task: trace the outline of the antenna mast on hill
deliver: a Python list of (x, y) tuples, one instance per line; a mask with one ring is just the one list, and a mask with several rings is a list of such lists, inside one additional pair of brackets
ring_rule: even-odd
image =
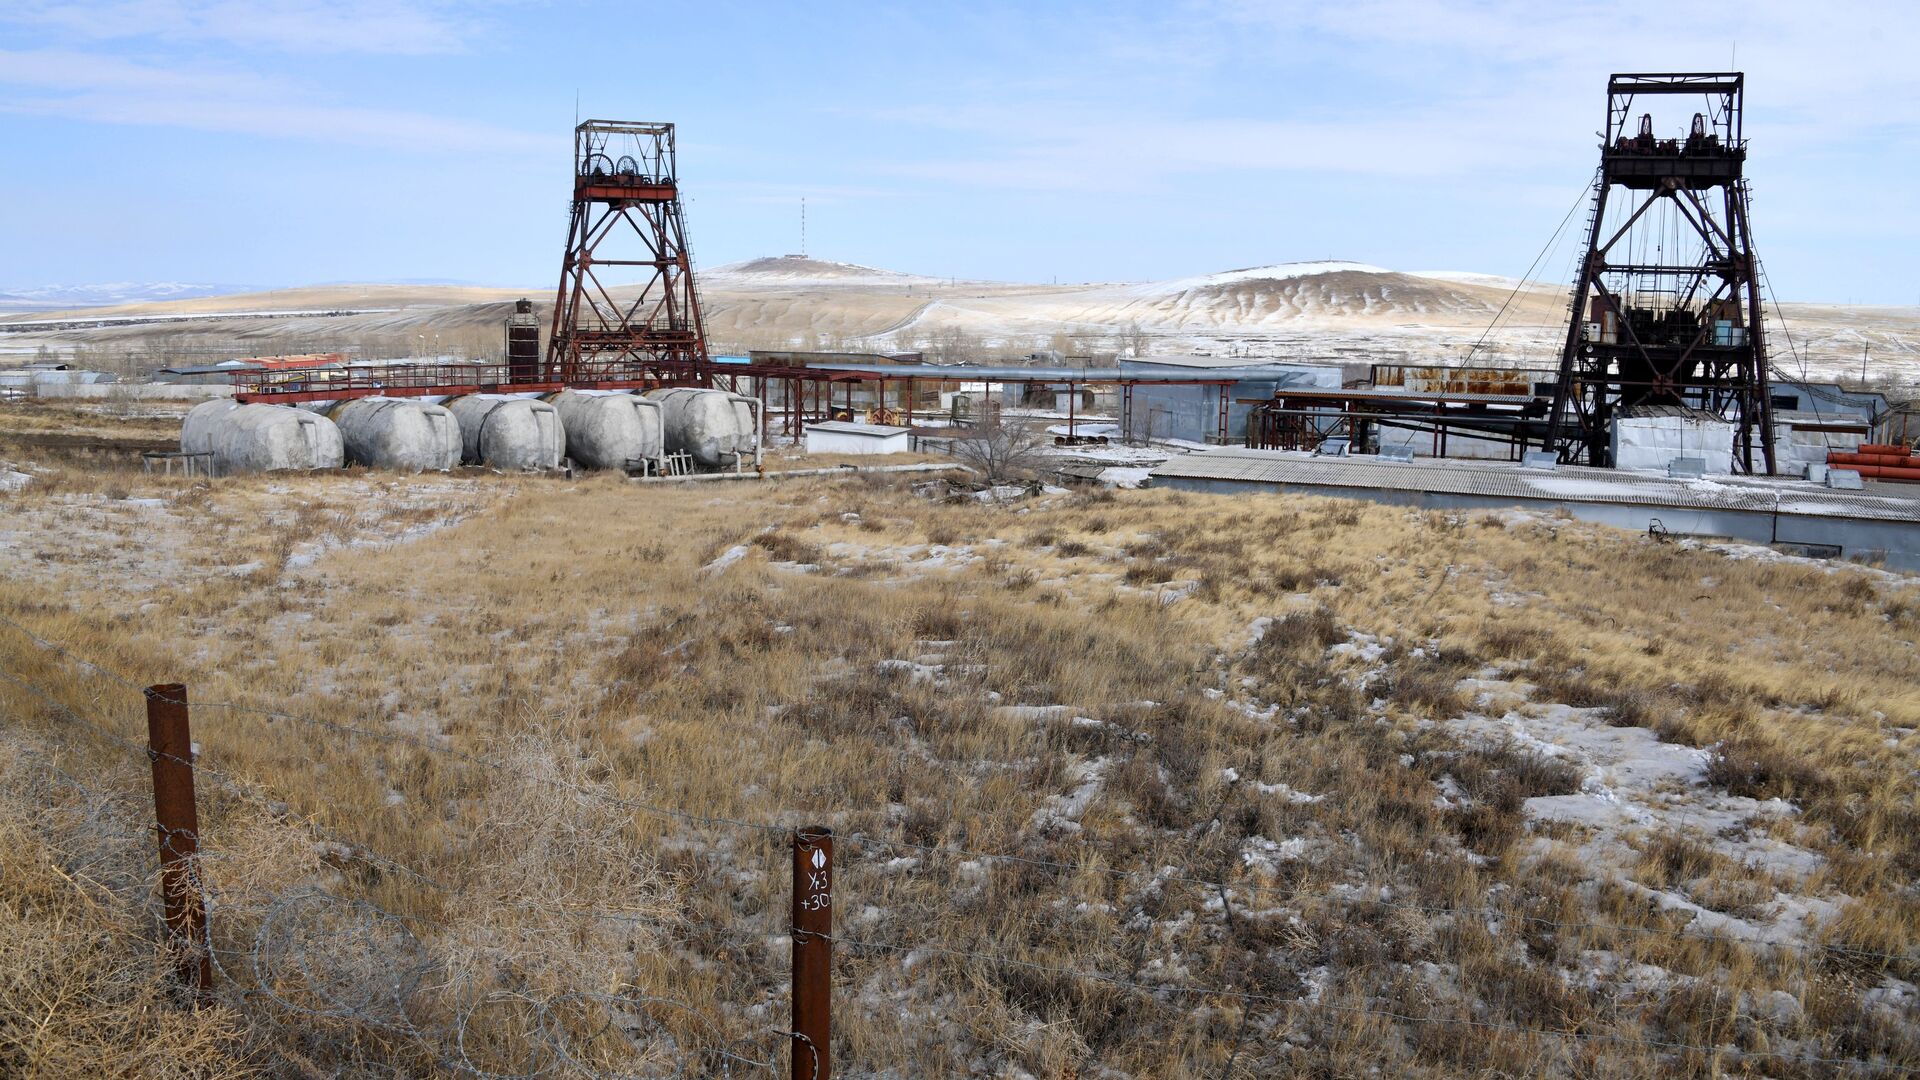
[(803, 195), (800, 200), (800, 253), (804, 259), (807, 253), (806, 238), (806, 200)]

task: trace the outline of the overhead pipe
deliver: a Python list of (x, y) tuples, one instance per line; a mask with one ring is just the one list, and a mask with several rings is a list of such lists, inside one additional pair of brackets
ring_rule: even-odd
[(1085, 383), (1139, 381), (1177, 383), (1225, 383), (1300, 375), (1303, 365), (1270, 365), (1177, 371), (1146, 369), (1137, 364), (1103, 368), (1051, 366), (992, 365), (882, 364), (836, 363), (830, 366), (803, 369), (824, 378), (847, 373), (934, 379), (949, 382), (982, 381), (1063, 382)]

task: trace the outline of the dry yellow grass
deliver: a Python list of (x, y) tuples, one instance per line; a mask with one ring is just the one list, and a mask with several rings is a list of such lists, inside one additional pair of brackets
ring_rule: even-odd
[[(524, 1003), (544, 1001), (582, 1063), (622, 1061), (727, 1045), (761, 1060), (783, 1051), (786, 871), (780, 834), (649, 814), (636, 803), (783, 827), (824, 822), (840, 832), (836, 1026), (846, 1075), (1488, 1075), (1701, 1073), (1830, 1076), (1841, 1058), (1920, 1068), (1914, 999), (1920, 929), (1915, 586), (1873, 571), (1731, 558), (1574, 523), (1512, 515), (1449, 515), (1297, 497), (1210, 498), (1163, 492), (1058, 495), (997, 506), (915, 493), (913, 477), (662, 486), (484, 477), (282, 476), (185, 483), (85, 461), (0, 506), (0, 613), (138, 683), (184, 680), (196, 701), (257, 705), (371, 734), (204, 706), (194, 714), (204, 765), (236, 780), (202, 787), (209, 884), (237, 894), (215, 937), (246, 953), (284, 897), (317, 888), (406, 920), (436, 975), (405, 1007), (429, 1036), (466, 1026), (473, 1060), (499, 1072), (565, 1068)], [(1586, 780), (1576, 762), (1474, 724), (1533, 722), (1529, 701), (1607, 710), (1612, 724), (1710, 752), (1704, 785), (1672, 788), (1673, 801), (1753, 799), (1737, 835), (1696, 834), (1678, 814), (1615, 830), (1544, 818), (1526, 800), (1574, 795)], [(315, 1018), (256, 997), (229, 999), (231, 1025), (206, 1036), (265, 1073), (455, 1071), (452, 1049), (350, 1016)], [(123, 752), (14, 683), (0, 683), (19, 770), (47, 757), (125, 798), (137, 829), (141, 777)], [(138, 696), (0, 627), (0, 668), (122, 735), (140, 732)], [(621, 1010), (570, 994), (654, 995), (696, 1007), (656, 1018), (675, 1038), (596, 1026)], [(148, 924), (104, 908), (93, 925), (120, 928), (119, 964), (152, 961)], [(1770, 928), (1795, 945), (1776, 949), (1702, 933), (1707, 912)], [(1811, 926), (1767, 915), (1777, 894), (1822, 902)], [(1810, 855), (1798, 871), (1752, 852)], [(310, 1003), (313, 986), (293, 979), (281, 995)]]

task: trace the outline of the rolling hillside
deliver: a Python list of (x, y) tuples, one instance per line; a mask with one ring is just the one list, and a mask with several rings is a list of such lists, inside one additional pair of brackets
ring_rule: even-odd
[[(863, 350), (932, 350), (947, 355), (1008, 355), (1061, 344), (1094, 353), (1146, 346), (1157, 352), (1229, 353), (1307, 359), (1458, 362), (1471, 352), (1475, 362), (1544, 366), (1554, 364), (1564, 333), (1566, 286), (1463, 271), (1406, 271), (1342, 261), (1284, 263), (1148, 282), (1045, 285), (953, 279), (787, 255), (712, 267), (698, 278), (711, 340), (718, 351), (793, 346)], [(499, 322), (513, 298), (531, 295), (548, 312), (548, 290), (375, 284), (326, 286), (0, 316), (0, 357), (30, 357), (43, 346), (56, 352), (187, 359), (323, 348), (350, 348), (370, 357), (456, 352), (485, 356), (499, 349)], [(1863, 346), (1873, 372), (1904, 379), (1920, 373), (1920, 310), (1786, 303), (1787, 327), (1768, 326), (1780, 371), (1858, 377)]]

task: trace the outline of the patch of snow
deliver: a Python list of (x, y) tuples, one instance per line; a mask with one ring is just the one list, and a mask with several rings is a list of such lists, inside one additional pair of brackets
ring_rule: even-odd
[(731, 547), (707, 564), (701, 567), (699, 573), (705, 576), (717, 575), (745, 557), (750, 552), (750, 545), (740, 544)]
[(1301, 792), (1283, 783), (1268, 784), (1264, 783), (1254, 783), (1254, 788), (1262, 794), (1277, 796), (1292, 804), (1311, 804), (1321, 802), (1325, 796)]
[(1157, 591), (1157, 597), (1160, 603), (1164, 605), (1172, 604), (1188, 598), (1199, 588), (1201, 583), (1196, 580), (1185, 580), (1169, 583)]
[[(1324, 797), (1300, 792), (1283, 783), (1268, 784), (1255, 781), (1250, 786), (1262, 794), (1279, 796), (1288, 802), (1296, 804), (1309, 804), (1321, 802)], [(1241, 779), (1237, 769), (1229, 767), (1222, 770), (1222, 777), (1229, 783), (1236, 783)]]
[(1270, 874), (1276, 872), (1280, 863), (1302, 861), (1306, 856), (1311, 843), (1305, 838), (1297, 837), (1276, 841), (1263, 837), (1250, 837), (1242, 843), (1239, 853), (1241, 861), (1249, 870)]
[(1466, 806), (1470, 801), (1465, 791), (1451, 774), (1443, 774), (1435, 784), (1439, 791), (1435, 798), (1433, 805), (1438, 809), (1445, 810)]
[(1822, 926), (1841, 915), (1846, 898), (1833, 899), (1797, 896), (1779, 893), (1765, 906), (1766, 920), (1745, 919), (1706, 908), (1672, 892), (1647, 888), (1634, 882), (1624, 880), (1618, 883), (1628, 891), (1644, 897), (1663, 910), (1691, 915), (1687, 930), (1702, 935), (1723, 937), (1751, 944), (1790, 945), (1815, 938)]
[(973, 498), (982, 502), (1006, 502), (1016, 500), (1026, 496), (1028, 488), (1018, 485), (999, 485), (973, 493)]
[[(1702, 907), (1680, 895), (1649, 889), (1626, 878), (1626, 868), (1636, 862), (1639, 837), (1661, 831), (1686, 836), (1753, 871), (1780, 879), (1806, 880), (1827, 865), (1820, 853), (1772, 836), (1772, 824), (1798, 817), (1797, 808), (1781, 799), (1758, 800), (1717, 790), (1706, 781), (1712, 751), (1663, 741), (1652, 730), (1608, 724), (1609, 709), (1523, 703), (1498, 717), (1473, 712), (1445, 723), (1449, 729), (1472, 738), (1488, 739), (1570, 764), (1581, 774), (1577, 793), (1531, 797), (1522, 805), (1529, 819), (1579, 827), (1585, 839), (1576, 844), (1579, 859), (1623, 888), (1641, 894), (1664, 908), (1691, 913), (1690, 931), (1727, 934), (1747, 941), (1780, 943), (1802, 938), (1837, 913), (1840, 900), (1779, 894), (1764, 916), (1739, 919)], [(1481, 697), (1508, 697), (1525, 684), (1499, 685), (1494, 684)], [(1459, 801), (1444, 777), (1436, 805)]]
[(1101, 759), (1076, 762), (1068, 768), (1069, 776), (1077, 784), (1069, 793), (1050, 797), (1044, 806), (1034, 812), (1031, 822), (1036, 829), (1057, 829), (1067, 831), (1079, 831), (1079, 820), (1102, 789), (1108, 765), (1107, 759)]
[(1466, 271), (1426, 270), (1424, 271), (1406, 271), (1404, 275), (1425, 279), (1512, 289), (1525, 283), (1520, 279), (1499, 275)]
[(1067, 719), (1073, 711), (1068, 705), (1054, 704), (1056, 705), (1008, 705), (998, 706), (993, 709), (993, 715), (998, 719), (1021, 721), (1043, 721)]
[(875, 664), (876, 671), (905, 673), (911, 681), (939, 682), (944, 665), (940, 664), (927, 664), (914, 661), (895, 659), (883, 659)]
[(1328, 656), (1349, 656), (1356, 657), (1362, 661), (1371, 664), (1379, 660), (1386, 650), (1386, 644), (1374, 635), (1356, 631), (1349, 631), (1349, 641), (1335, 644), (1328, 649)]

